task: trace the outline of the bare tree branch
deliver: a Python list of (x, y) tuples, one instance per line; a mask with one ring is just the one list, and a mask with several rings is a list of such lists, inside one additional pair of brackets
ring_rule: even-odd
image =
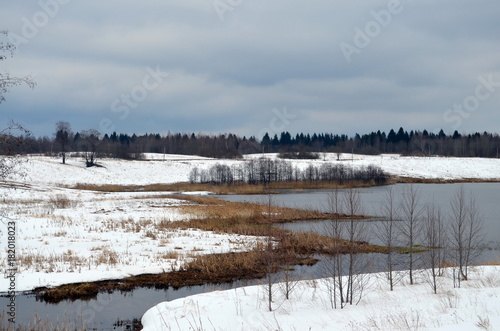
[[(4, 95), (8, 92), (10, 88), (21, 85), (26, 85), (31, 88), (34, 88), (36, 85), (31, 75), (20, 77), (13, 76), (8, 73), (0, 73), (0, 103), (5, 100)], [(0, 42), (0, 61), (4, 61), (7, 57), (4, 53), (10, 54), (12, 57), (16, 49), (15, 45), (11, 43)], [(7, 36), (9, 32), (5, 31), (0, 31), (0, 34)]]

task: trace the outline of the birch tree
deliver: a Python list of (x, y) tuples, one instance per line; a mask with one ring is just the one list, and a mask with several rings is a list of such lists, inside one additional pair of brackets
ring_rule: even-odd
[(433, 203), (427, 206), (426, 211), (426, 216), (423, 222), (423, 233), (424, 235), (423, 242), (427, 249), (427, 250), (424, 254), (425, 268), (427, 269), (429, 276), (429, 282), (434, 293), (436, 294), (438, 289), (438, 277), (441, 273), (441, 268), (445, 261), (445, 248), (447, 241), (447, 234), (446, 229), (440, 208)]
[(484, 238), (483, 221), (479, 214), (475, 199), (471, 196), (467, 197), (465, 190), (462, 184), (450, 201), (451, 213), (449, 218), (450, 230), (450, 247), (453, 259), (455, 265), (454, 278), (457, 282), (459, 288), (462, 280), (467, 280), (468, 276), (468, 267), (473, 263), (480, 253), (480, 244)]
[(394, 270), (396, 262), (395, 255), (395, 249), (397, 245), (398, 232), (397, 227), (398, 212), (393, 188), (391, 187), (386, 193), (382, 209), (382, 214), (385, 220), (377, 223), (377, 236), (383, 246), (387, 247), (386, 262), (386, 266), (385, 268), (389, 285), (391, 291), (393, 291), (396, 280)]
[(410, 184), (403, 192), (401, 206), (401, 222), (399, 222), (401, 235), (405, 243), (408, 250), (408, 270), (410, 281), (410, 285), (414, 285), (414, 272), (416, 260), (415, 257), (415, 245), (419, 243), (421, 232), (421, 224), (422, 208), (420, 205), (420, 200), (419, 193), (416, 187)]

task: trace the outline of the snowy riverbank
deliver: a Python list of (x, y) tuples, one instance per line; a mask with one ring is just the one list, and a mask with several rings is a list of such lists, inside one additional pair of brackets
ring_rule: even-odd
[(433, 294), (430, 286), (426, 281), (427, 275), (425, 271), (420, 272), (416, 285), (408, 285), (408, 278), (403, 278), (393, 291), (389, 291), (385, 273), (370, 274), (360, 304), (342, 309), (332, 309), (327, 283), (325, 279), (299, 282), (294, 289), (289, 300), (285, 299), (279, 284), (274, 285), (273, 312), (268, 311), (267, 298), (267, 289), (265, 285), (240, 288), (197, 295), (159, 304), (148, 311), (142, 318), (143, 331), (178, 330), (242, 330), (387, 330), (500, 330), (500, 267), (496, 266), (474, 267), (469, 281), (462, 283), (462, 288), (453, 288), (453, 282), (449, 275), (439, 278), (439, 289), (437, 294)]

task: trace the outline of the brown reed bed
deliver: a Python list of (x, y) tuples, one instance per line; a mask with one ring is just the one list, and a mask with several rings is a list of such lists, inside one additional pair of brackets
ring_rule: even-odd
[(230, 194), (274, 194), (279, 193), (279, 190), (297, 190), (320, 189), (338, 189), (356, 187), (365, 187), (378, 186), (375, 182), (368, 183), (360, 181), (347, 181), (343, 183), (323, 181), (285, 181), (281, 182), (272, 182), (265, 185), (261, 184), (251, 184), (236, 182), (229, 184), (191, 183), (185, 182), (181, 182), (169, 184), (160, 183), (145, 185), (137, 185), (95, 184), (79, 183), (68, 188), (80, 190), (85, 190), (103, 192), (181, 192), (208, 191), (217, 194), (225, 195)]
[[(291, 222), (299, 220), (313, 220), (330, 219), (334, 217), (337, 219), (348, 219), (350, 216), (343, 214), (335, 214), (317, 211), (318, 210), (308, 210), (295, 208), (283, 207), (273, 205), (271, 196), (270, 204), (266, 203), (231, 202), (209, 197), (190, 196), (184, 195), (182, 196), (170, 196), (174, 199), (178, 199), (191, 202), (190, 204), (179, 206), (182, 212), (190, 215), (198, 219), (208, 220), (213, 218), (227, 221), (228, 219), (239, 220), (252, 224), (271, 224)], [(356, 219), (368, 218), (366, 216), (355, 216)]]

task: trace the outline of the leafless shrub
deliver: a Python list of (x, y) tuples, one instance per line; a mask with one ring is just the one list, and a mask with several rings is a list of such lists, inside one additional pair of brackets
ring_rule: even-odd
[(152, 240), (156, 240), (157, 238), (157, 236), (153, 231), (149, 230), (145, 233), (145, 237), (151, 238)]
[(392, 327), (391, 329), (415, 331), (425, 327), (421, 319), (419, 311), (412, 309), (410, 313), (403, 313), (396, 315), (395, 314), (387, 316), (386, 320), (388, 324)]
[(67, 209), (76, 207), (78, 204), (77, 202), (70, 199), (65, 195), (63, 194), (58, 194), (51, 196), (49, 199), (48, 205), (53, 209)]
[(109, 247), (104, 247), (100, 253), (96, 258), (96, 265), (102, 264), (115, 265), (118, 263), (119, 259), (118, 253), (113, 250), (108, 248)]
[(488, 316), (484, 317), (478, 316), (479, 320), (475, 325), (479, 328), (481, 329), (488, 330), (493, 330), (491, 326), (490, 321)]
[(442, 303), (443, 308), (447, 309), (452, 308), (457, 308), (459, 301), (459, 297), (452, 291), (446, 291), (445, 293), (441, 295), (440, 299), (441, 305)]

